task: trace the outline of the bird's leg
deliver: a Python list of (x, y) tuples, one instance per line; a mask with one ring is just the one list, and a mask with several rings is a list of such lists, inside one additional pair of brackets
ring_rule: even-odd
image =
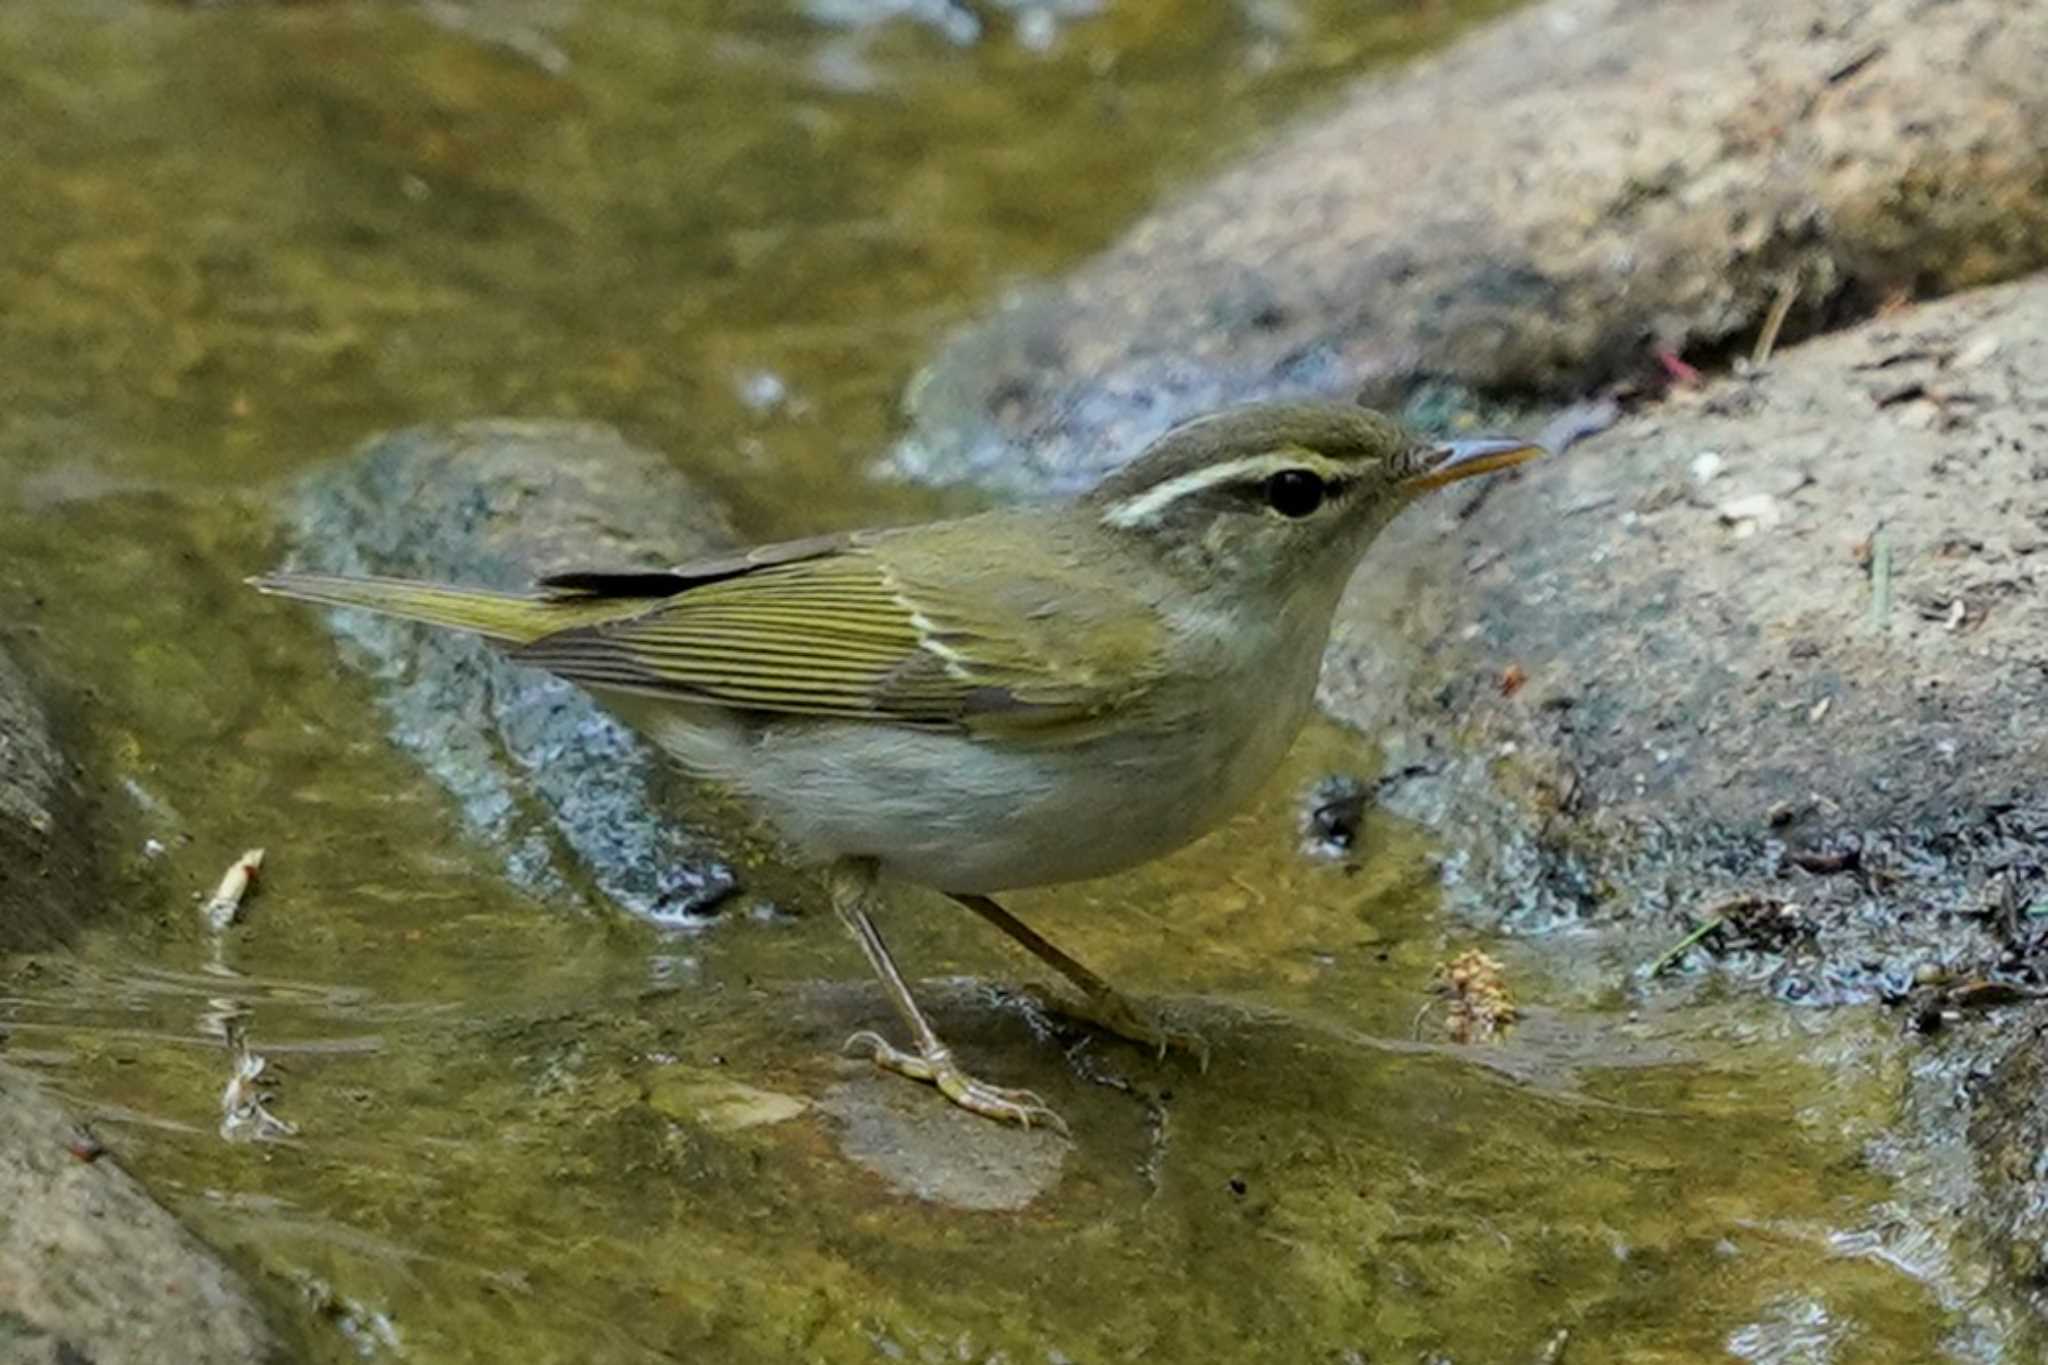
[(848, 1039), (847, 1049), (866, 1048), (878, 1066), (933, 1084), (956, 1105), (985, 1116), (1026, 1126), (1041, 1122), (1064, 1133), (1065, 1123), (1034, 1092), (993, 1086), (967, 1074), (936, 1034), (920, 1010), (867, 910), (875, 898), (876, 867), (872, 859), (844, 858), (834, 864), (828, 877), (834, 909), (855, 937), (901, 1019), (910, 1031), (914, 1051), (900, 1050), (872, 1031), (863, 1031)]
[(1101, 977), (1028, 926), (988, 896), (948, 893), (951, 899), (983, 918), (1066, 978), (1081, 994), (1084, 1002), (1078, 1007), (1062, 1002), (1056, 1008), (1123, 1038), (1156, 1049), (1161, 1056), (1171, 1047), (1192, 1054), (1205, 1071), (1210, 1057), (1207, 1042), (1197, 1034), (1165, 1025), (1149, 1011), (1131, 1002)]

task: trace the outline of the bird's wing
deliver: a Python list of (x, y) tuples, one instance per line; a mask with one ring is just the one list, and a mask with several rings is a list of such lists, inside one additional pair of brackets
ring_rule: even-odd
[(931, 730), (1003, 734), (1050, 743), (1078, 741), (1144, 693), (1163, 671), (1164, 633), (1148, 614), (1104, 613), (1097, 596), (1054, 576), (1004, 575), (1000, 601), (945, 572), (908, 573), (888, 551), (883, 537), (845, 537), (767, 547), (750, 555), (683, 566), (666, 574), (562, 574), (542, 586), (561, 595), (656, 599), (640, 612), (543, 636), (513, 651), (513, 657), (584, 684), (760, 712), (860, 719)]

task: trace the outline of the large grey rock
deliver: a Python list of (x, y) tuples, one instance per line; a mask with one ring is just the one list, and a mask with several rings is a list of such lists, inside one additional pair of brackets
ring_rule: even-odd
[(18, 1071), (0, 1068), (0, 1360), (39, 1365), (160, 1365), (163, 1361), (231, 1365), (287, 1359), (243, 1281), (161, 1207), (109, 1156), (98, 1156), (65, 1114)]
[[(1392, 800), (1449, 828), (1494, 827), (1500, 841), (1475, 840), (1463, 887), (1488, 915), (1526, 924), (1561, 915), (1649, 914), (1763, 884), (1811, 907), (1842, 909), (1844, 946), (1828, 982), (1786, 980), (1791, 995), (1886, 988), (1887, 975), (2002, 944), (1974, 921), (1911, 913), (1911, 900), (1960, 912), (1975, 908), (1981, 876), (2048, 832), (2048, 454), (2048, 407), (2034, 379), (2048, 363), (2048, 278), (1956, 297), (1783, 353), (1766, 372), (1645, 413), (1513, 481), (1409, 514), (1346, 600), (1325, 671), (1323, 701), (1336, 716), (1390, 739), (1390, 762), (1428, 770), (1389, 789)], [(1857, 839), (1862, 877), (1780, 871), (1786, 856), (1825, 865)], [(1502, 688), (1510, 668), (1528, 682)]]
[[(502, 849), (508, 875), (536, 893), (574, 900), (588, 890), (636, 914), (667, 922), (710, 913), (735, 885), (733, 873), (679, 811), (680, 783), (650, 747), (571, 685), (534, 670), (515, 667), (475, 639), (355, 612), (330, 614), (357, 661), (374, 674), (393, 737), (455, 796), (468, 829)], [(657, 567), (730, 544), (723, 512), (666, 460), (593, 423), (477, 421), (387, 435), (300, 483), (290, 510), (297, 566), (342, 573), (377, 573), (518, 590), (549, 570), (578, 566)]]
[(1239, 398), (1285, 393), (1351, 394), (1366, 385), (1398, 402), (1415, 376), (1448, 376), (1483, 391), (1571, 391), (1645, 360), (1652, 343), (1709, 348), (1750, 339), (1786, 280), (1799, 283), (1794, 331), (1864, 310), (1893, 291), (1927, 293), (2011, 277), (2048, 259), (2048, 6), (1999, 0), (1710, 0), (1680, 5), (1618, 0), (1549, 0), (1516, 13), (1444, 54), (1364, 85), (1343, 105), (1134, 227), (1116, 246), (1057, 286), (1026, 297), (949, 346), (912, 387), (913, 426), (893, 462), (916, 477), (1029, 490), (1085, 483), (1173, 421)]
[(52, 735), (48, 714), (5, 649), (0, 647), (0, 953), (40, 947), (65, 937), (88, 907), (98, 882), (89, 853), (91, 839), (84, 825), (85, 798), (81, 787)]

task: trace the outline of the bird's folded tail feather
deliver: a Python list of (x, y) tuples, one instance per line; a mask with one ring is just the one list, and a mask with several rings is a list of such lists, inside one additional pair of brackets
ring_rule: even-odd
[(414, 580), (293, 573), (275, 573), (249, 578), (248, 583), (262, 592), (339, 607), (349, 607), (472, 633), (503, 643), (525, 644), (562, 629), (624, 614), (620, 601), (605, 603), (554, 596), (517, 594), (456, 587)]

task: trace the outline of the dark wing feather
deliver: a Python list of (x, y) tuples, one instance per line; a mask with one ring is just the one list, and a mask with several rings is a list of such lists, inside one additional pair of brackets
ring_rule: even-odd
[(577, 570), (548, 575), (538, 580), (538, 585), (551, 596), (566, 597), (666, 598), (714, 582), (743, 575), (762, 568), (831, 555), (847, 549), (853, 538), (841, 532), (763, 546), (729, 555), (706, 558), (659, 570)]

